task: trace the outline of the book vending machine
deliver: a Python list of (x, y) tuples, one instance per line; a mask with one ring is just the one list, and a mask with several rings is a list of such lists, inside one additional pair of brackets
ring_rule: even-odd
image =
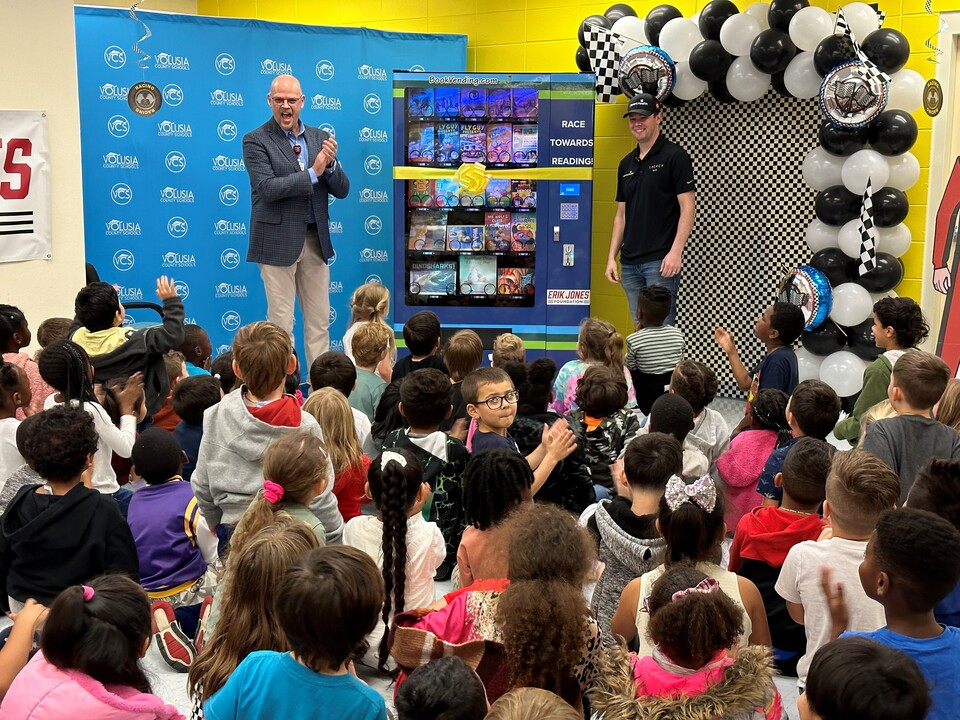
[(402, 324), (415, 312), (429, 308), (440, 317), (445, 337), (462, 328), (477, 330), (488, 349), (497, 333), (512, 332), (523, 337), (530, 358), (548, 354), (560, 364), (573, 357), (580, 320), (589, 315), (595, 78), (588, 74), (513, 74), (394, 72), (394, 211), (395, 215), (394, 318), (398, 343), (402, 343)]

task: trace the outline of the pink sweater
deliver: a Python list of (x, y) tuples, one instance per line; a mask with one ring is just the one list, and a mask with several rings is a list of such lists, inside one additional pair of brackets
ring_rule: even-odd
[(774, 430), (747, 430), (737, 435), (731, 443), (729, 449), (717, 459), (717, 473), (724, 484), (726, 503), (724, 517), (729, 532), (735, 531), (741, 517), (762, 504), (763, 497), (757, 492), (757, 484), (765, 463), (776, 446), (777, 434)]
[(44, 407), (44, 402), (49, 395), (55, 392), (55, 389), (45, 382), (40, 375), (37, 363), (28, 354), (21, 353), (3, 353), (3, 360), (18, 366), (24, 370), (32, 391), (32, 399), (30, 405), (25, 409), (21, 408), (17, 409), (16, 418), (21, 421), (27, 417), (41, 412)]
[(155, 695), (143, 693), (129, 687), (111, 685), (107, 686), (78, 671), (60, 669), (50, 665), (39, 651), (14, 680), (0, 706), (0, 716), (5, 720), (61, 720), (65, 718), (108, 720), (184, 720), (184, 715)]

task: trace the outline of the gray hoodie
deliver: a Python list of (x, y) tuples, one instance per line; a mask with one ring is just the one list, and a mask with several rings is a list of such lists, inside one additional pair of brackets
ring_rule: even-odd
[(612, 646), (618, 642), (611, 631), (611, 623), (618, 606), (622, 591), (630, 581), (651, 570), (663, 562), (666, 542), (661, 538), (637, 538), (629, 533), (615, 521), (608, 510), (609, 501), (603, 501), (596, 506), (595, 517), (600, 538), (600, 559), (605, 565), (595, 588), (592, 601), (592, 609), (603, 632), (604, 644)]
[[(263, 483), (262, 460), (266, 449), (271, 442), (286, 433), (299, 429), (308, 430), (322, 440), (321, 430), (316, 420), (307, 413), (301, 413), (301, 424), (299, 428), (273, 426), (254, 417), (246, 407), (240, 388), (227, 395), (204, 413), (203, 432), (191, 484), (201, 512), (211, 528), (221, 524), (236, 525)], [(330, 480), (324, 490), (310, 505), (310, 509), (323, 524), (328, 544), (340, 542), (343, 523), (332, 488), (333, 468), (328, 463), (328, 476)]]

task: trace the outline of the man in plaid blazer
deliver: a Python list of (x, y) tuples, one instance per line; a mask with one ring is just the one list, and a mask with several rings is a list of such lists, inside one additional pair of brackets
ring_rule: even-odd
[(268, 319), (286, 330), (292, 339), (294, 299), (299, 299), (303, 315), (306, 356), (301, 363), (307, 368), (316, 357), (329, 349), (329, 263), (334, 255), (328, 227), (328, 195), (343, 199), (349, 191), (349, 181), (336, 156), (337, 142), (328, 132), (302, 124), (300, 115), (305, 99), (297, 78), (280, 74), (272, 83), (266, 99), (272, 111), (272, 119), (243, 137), (243, 158), (250, 179), (252, 207), (247, 261), (258, 263), (268, 302)]

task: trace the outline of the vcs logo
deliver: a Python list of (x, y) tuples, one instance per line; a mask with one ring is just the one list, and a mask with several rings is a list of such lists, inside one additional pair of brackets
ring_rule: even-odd
[(336, 310), (332, 307), (330, 308), (329, 319), (329, 325), (333, 325), (336, 322), (337, 316)]
[(375, 155), (369, 155), (364, 161), (363, 165), (365, 172), (369, 175), (373, 176), (377, 175), (381, 172), (383, 165), (381, 158)]
[(107, 66), (113, 69), (120, 69), (125, 65), (126, 59), (125, 53), (119, 46), (111, 45), (105, 49), (103, 57)]
[(129, 132), (130, 128), (129, 121), (124, 117), (120, 115), (113, 115), (108, 121), (107, 127), (110, 134), (116, 138), (124, 138)]
[(178, 151), (170, 151), (165, 158), (165, 165), (168, 171), (175, 173), (181, 173), (186, 167), (186, 160), (184, 154)]
[(336, 129), (331, 123), (327, 122), (318, 126), (318, 129), (328, 133), (332, 137), (336, 138)]
[(221, 325), (225, 331), (234, 331), (240, 328), (242, 322), (241, 317), (236, 311), (231, 310), (224, 312), (221, 318)]
[(334, 77), (335, 69), (334, 64), (328, 60), (319, 60), (315, 67), (315, 71), (318, 78), (323, 81), (329, 81)]
[(366, 95), (363, 101), (363, 108), (368, 114), (375, 115), (381, 110), (381, 100), (378, 95), (371, 93)]
[(382, 231), (382, 222), (381, 218), (375, 215), (372, 215), (367, 217), (364, 223), (364, 229), (368, 235), (376, 236)]
[(127, 205), (132, 201), (133, 195), (131, 187), (125, 183), (116, 183), (111, 190), (110, 195), (113, 202), (118, 205)]
[(174, 281), (174, 288), (178, 296), (183, 300), (187, 299), (189, 297), (190, 291), (189, 285), (183, 281)]
[(219, 199), (222, 204), (226, 206), (234, 206), (239, 200), (239, 191), (234, 185), (224, 185), (219, 192)]
[(220, 258), (221, 265), (226, 269), (230, 270), (235, 269), (239, 266), (241, 260), (239, 251), (234, 248), (227, 248), (222, 251)]
[(127, 249), (119, 249), (114, 253), (113, 260), (113, 264), (116, 269), (123, 272), (129, 271), (134, 267), (135, 261), (135, 257), (133, 253)]
[(235, 70), (235, 61), (232, 55), (228, 53), (220, 53), (215, 60), (215, 67), (218, 73), (224, 76), (230, 76)]
[(169, 235), (174, 238), (177, 239), (183, 238), (188, 232), (188, 224), (185, 219), (179, 216), (174, 216), (167, 222), (167, 230)]
[(168, 84), (163, 89), (162, 93), (163, 101), (170, 106), (173, 107), (179, 106), (183, 100), (183, 91), (177, 84)]
[(221, 140), (229, 142), (236, 138), (238, 132), (236, 124), (230, 120), (222, 120), (217, 127), (217, 133)]

